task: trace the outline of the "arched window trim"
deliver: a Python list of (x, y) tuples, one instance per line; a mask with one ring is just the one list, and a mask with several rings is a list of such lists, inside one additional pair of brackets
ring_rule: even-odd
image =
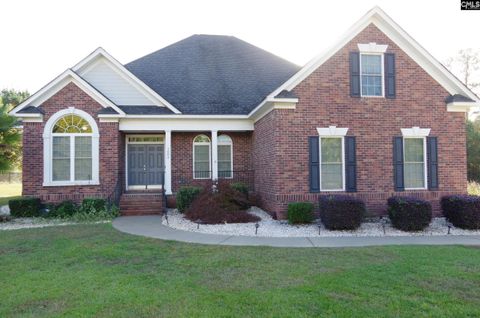
[[(203, 134), (199, 134), (194, 137), (193, 142), (192, 150), (193, 156), (193, 163), (192, 161), (193, 169), (193, 179), (211, 179), (211, 167), (212, 163), (211, 146), (211, 140), (207, 135)], [(204, 177), (200, 177), (196, 175), (195, 162), (195, 147), (198, 146), (202, 146), (200, 145), (206, 146), (204, 145), (208, 145), (208, 149), (209, 159), (208, 165), (209, 167), (208, 176)], [(202, 136), (207, 137), (208, 141), (209, 142), (205, 141), (196, 141), (196, 139)]]
[[(227, 179), (232, 179), (233, 177), (233, 143), (232, 139), (229, 135), (223, 134), (219, 136), (218, 137), (217, 147), (221, 145), (225, 145), (230, 146), (230, 167), (231, 175), (229, 176), (222, 176), (222, 178)], [(219, 167), (218, 170), (219, 176), (221, 172)], [(220, 164), (220, 160), (219, 159), (217, 165), (219, 165)]]
[[(43, 135), (44, 159), (44, 179), (43, 186), (57, 186), (80, 185), (99, 185), (99, 131), (96, 121), (86, 112), (70, 106), (69, 108), (61, 110), (51, 116), (45, 125)], [(52, 161), (53, 157), (53, 136), (76, 136), (92, 136), (92, 176), (91, 180), (74, 181), (74, 174), (70, 173), (70, 181), (53, 181)], [(79, 116), (86, 120), (92, 129), (92, 133), (76, 133), (71, 134), (67, 133), (53, 133), (53, 128), (59, 119), (67, 115), (73, 115), (71, 114)]]

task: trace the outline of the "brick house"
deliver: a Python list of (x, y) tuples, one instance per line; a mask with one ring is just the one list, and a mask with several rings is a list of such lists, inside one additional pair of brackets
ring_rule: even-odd
[(23, 120), (23, 195), (40, 197), (44, 201), (80, 200), (85, 197), (121, 197), (121, 213), (160, 213), (164, 194), (171, 199), (182, 185), (201, 184), (218, 179), (246, 182), (256, 195), (259, 206), (283, 218), (288, 203), (295, 201), (318, 201), (319, 195), (342, 193), (363, 198), (371, 214), (384, 214), (387, 197), (394, 195), (411, 195), (430, 200), (438, 214), (438, 200), (442, 195), (467, 192), (465, 126), (466, 113), (480, 102), (479, 98), (450, 73), (380, 9), (375, 7), (359, 20), (334, 46), (304, 66), (300, 67), (234, 37), (195, 35), (124, 65), (100, 48), (60, 75), (11, 112)]

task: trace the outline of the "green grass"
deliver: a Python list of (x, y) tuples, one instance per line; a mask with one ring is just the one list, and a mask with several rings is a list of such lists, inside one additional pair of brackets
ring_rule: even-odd
[(406, 246), (333, 249), (207, 246), (164, 241), (127, 235), (114, 230), (110, 224), (69, 226), (0, 232), (0, 317), (262, 317), (309, 317), (313, 316), (338, 317), (480, 317), (480, 248), (459, 246), (437, 247)]
[(21, 183), (0, 183), (0, 206), (8, 204), (8, 201), (12, 199), (17, 198), (21, 196), (22, 188), (22, 187)]

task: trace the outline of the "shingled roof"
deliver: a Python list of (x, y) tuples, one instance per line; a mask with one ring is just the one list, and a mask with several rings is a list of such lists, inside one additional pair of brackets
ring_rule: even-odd
[(184, 114), (247, 114), (257, 106), (264, 98), (298, 71), (300, 67), (279, 57), (232, 36), (204, 35), (194, 35), (136, 60), (125, 65), (126, 68)]

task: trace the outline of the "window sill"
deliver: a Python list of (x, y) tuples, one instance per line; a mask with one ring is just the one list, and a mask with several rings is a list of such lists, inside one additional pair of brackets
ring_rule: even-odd
[(45, 182), (44, 181), (43, 186), (52, 186), (50, 187), (59, 186), (74, 186), (93, 185), (100, 185), (100, 183), (96, 181), (77, 181), (73, 182), (67, 181), (60, 181), (58, 182)]
[(427, 188), (406, 188), (403, 190), (408, 191), (423, 191), (421, 190), (425, 191), (429, 189)]

